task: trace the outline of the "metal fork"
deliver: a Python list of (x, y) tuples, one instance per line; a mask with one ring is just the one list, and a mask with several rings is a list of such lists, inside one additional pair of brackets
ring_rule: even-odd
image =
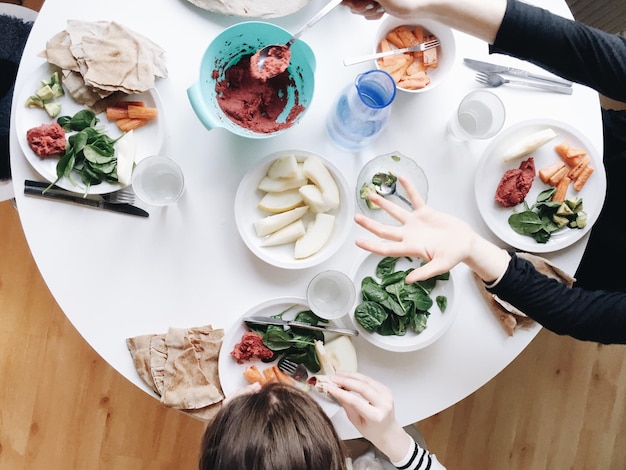
[(505, 84), (516, 84), (565, 94), (572, 94), (573, 90), (571, 87), (556, 85), (545, 83), (521, 80), (507, 79), (496, 73), (488, 73), (478, 72), (475, 77), (477, 81), (490, 87), (498, 87)]
[(308, 372), (305, 366), (297, 363), (286, 358), (284, 355), (279, 361), (277, 365), (279, 369), (287, 374), (296, 380), (301, 382), (305, 382), (308, 378)]
[(387, 51), (344, 59), (344, 65), (347, 66), (371, 60), (389, 56), (409, 52), (418, 52), (440, 46), (440, 42), (437, 38), (433, 40), (430, 40), (415, 46)]
[(102, 194), (102, 197), (105, 201), (116, 204), (120, 204), (124, 203), (129, 204), (133, 204), (135, 200), (135, 194), (132, 189), (130, 187), (115, 191), (110, 193)]

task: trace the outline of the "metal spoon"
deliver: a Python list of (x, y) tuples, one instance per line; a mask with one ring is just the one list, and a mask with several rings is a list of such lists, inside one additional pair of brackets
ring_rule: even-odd
[(394, 181), (390, 183), (384, 180), (378, 185), (374, 184), (374, 188), (378, 194), (384, 197), (390, 195), (394, 195), (406, 204), (411, 208), (413, 208), (412, 203), (408, 199), (396, 192), (396, 182)]
[[(337, 6), (342, 3), (342, 0), (332, 0), (323, 8), (302, 27), (298, 32), (294, 34), (286, 44), (274, 44), (268, 45), (258, 50), (251, 59), (252, 75), (261, 79), (266, 80), (275, 76), (285, 71), (288, 67), (291, 55), (290, 47), (302, 34), (302, 33), (315, 24)], [(266, 67), (266, 62), (269, 57), (276, 57), (278, 60), (276, 62), (279, 66), (270, 70), (264, 70)], [(253, 70), (255, 65), (258, 70)]]

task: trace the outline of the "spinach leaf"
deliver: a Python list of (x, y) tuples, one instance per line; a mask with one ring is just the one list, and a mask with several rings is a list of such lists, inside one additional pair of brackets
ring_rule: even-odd
[(439, 295), (441, 296), (436, 296), (436, 302), (441, 312), (444, 313), (447, 307), (447, 302), (448, 300), (446, 296), (443, 296)]
[(368, 331), (375, 331), (384, 322), (388, 315), (384, 308), (378, 303), (370, 301), (364, 301), (357, 306), (355, 310), (355, 319), (362, 327)]

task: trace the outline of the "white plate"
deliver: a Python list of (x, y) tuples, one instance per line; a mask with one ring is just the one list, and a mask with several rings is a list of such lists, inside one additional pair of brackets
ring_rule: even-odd
[[(354, 211), (354, 199), (349, 195), (347, 182), (336, 166), (322, 156), (302, 150), (287, 150), (274, 153), (264, 158), (242, 178), (236, 194), (235, 203), (235, 220), (241, 237), (251, 251), (264, 261), (275, 266), (287, 269), (301, 269), (314, 266), (326, 260), (335, 253), (345, 242), (352, 227)], [(256, 188), (266, 174), (271, 163), (279, 157), (287, 154), (295, 154), (298, 159), (310, 156), (316, 156), (321, 159), (334, 178), (340, 192), (340, 207), (335, 210), (328, 212), (336, 216), (332, 237), (320, 251), (305, 259), (294, 259), (294, 243), (271, 247), (265, 247), (259, 246), (263, 239), (257, 236), (253, 225), (254, 221), (270, 214), (259, 209), (258, 204), (264, 193)], [(305, 225), (314, 218), (314, 214), (309, 211), (304, 216)]]
[[(602, 157), (587, 138), (579, 131), (566, 123), (547, 119), (536, 119), (522, 122), (503, 130), (488, 146), (478, 166), (475, 176), (475, 195), (477, 204), (482, 217), (493, 233), (506, 243), (520, 250), (536, 253), (546, 253), (556, 251), (572, 245), (586, 234), (598, 218), (605, 197), (606, 183)], [(575, 147), (585, 149), (591, 158), (591, 165), (596, 169), (578, 195), (583, 198), (583, 207), (588, 217), (585, 229), (573, 229), (565, 227), (553, 233), (546, 244), (537, 243), (531, 236), (516, 233), (508, 224), (508, 218), (514, 212), (513, 208), (504, 208), (494, 200), (497, 186), (506, 170), (517, 168), (529, 156), (506, 162), (501, 157), (504, 151), (526, 136), (548, 127), (552, 128), (559, 135), (531, 154), (534, 158), (535, 168), (537, 172), (544, 167), (561, 159), (553, 148), (559, 143), (565, 140)], [(537, 175), (526, 198), (528, 205), (532, 206), (540, 192), (551, 187), (542, 182)], [(578, 193), (570, 186), (568, 197)]]
[[(385, 211), (381, 209), (370, 209), (367, 204), (366, 200), (360, 197), (361, 188), (365, 182), (371, 184), (373, 176), (378, 173), (391, 173), (397, 176), (403, 175), (409, 179), (425, 202), (428, 200), (429, 185), (428, 180), (422, 168), (411, 158), (406, 156), (400, 152), (397, 151), (378, 156), (369, 161), (362, 169), (358, 176), (356, 186), (356, 200), (359, 208), (363, 214), (379, 222), (392, 225), (399, 225), (400, 223)], [(409, 208), (405, 203), (395, 196), (391, 195), (386, 198), (392, 201), (408, 210)], [(402, 185), (398, 182), (396, 186), (396, 192), (405, 198), (408, 197)]]
[[(386, 350), (397, 352), (406, 352), (418, 350), (427, 347), (441, 337), (449, 328), (455, 320), (457, 310), (454, 306), (454, 289), (453, 274), (451, 271), (449, 281), (438, 281), (430, 296), (433, 300), (433, 306), (431, 307), (426, 329), (418, 334), (410, 330), (403, 336), (385, 336), (365, 330), (356, 320), (354, 316), (354, 308), (350, 314), (350, 319), (354, 326), (358, 329), (361, 336), (374, 345)], [(361, 290), (361, 283), (364, 278), (370, 276), (378, 280), (376, 276), (376, 267), (384, 257), (376, 254), (367, 254), (357, 266), (352, 277), (357, 289), (357, 305), (362, 301)], [(403, 270), (419, 266), (420, 260), (414, 257), (410, 263), (406, 258), (400, 258), (396, 265), (397, 270)], [(435, 300), (436, 296), (447, 296), (447, 306), (445, 312), (441, 312)]]
[[(29, 146), (26, 137), (27, 131), (42, 124), (56, 122), (56, 118), (50, 118), (42, 108), (30, 108), (25, 105), (27, 100), (40, 86), (42, 80), (47, 82), (55, 69), (46, 62), (33, 72), (22, 88), (16, 106), (16, 117), (15, 121), (18, 140), (23, 152), (27, 159), (37, 172), (47, 181), (52, 182), (56, 180), (56, 166), (59, 159), (55, 158), (42, 159), (35, 154)], [(162, 146), (165, 131), (164, 124), (164, 114), (159, 96), (155, 88), (143, 93), (134, 95), (128, 95), (128, 99), (142, 101), (149, 107), (154, 107), (158, 109), (159, 117), (146, 125), (134, 131), (136, 146), (136, 156), (134, 160), (138, 161), (147, 156), (159, 154)], [(73, 115), (85, 107), (77, 103), (67, 93), (57, 100), (62, 106), (60, 116)], [(89, 194), (103, 194), (121, 189), (124, 185), (105, 182), (98, 185), (90, 186)], [(105, 114), (101, 113), (97, 116), (100, 120), (98, 124), (106, 129), (108, 135), (113, 138), (119, 137), (122, 133), (114, 123), (107, 120)], [(67, 190), (83, 194), (85, 190), (78, 175), (74, 179), (79, 186), (75, 186), (64, 177), (56, 184)]]
[[(278, 361), (266, 363), (256, 360), (238, 364), (230, 354), (236, 344), (240, 342), (243, 334), (249, 330), (241, 319), (250, 316), (262, 316), (267, 317), (275, 315), (294, 305), (297, 306), (284, 314), (284, 319), (291, 319), (301, 310), (310, 310), (305, 299), (296, 297), (284, 297), (267, 301), (247, 311), (231, 328), (226, 331), (222, 344), (218, 361), (218, 368), (221, 387), (226, 397), (249, 384), (243, 375), (245, 368), (255, 363), (259, 368), (269, 367)], [(341, 408), (338, 403), (319, 393), (311, 391), (312, 395), (330, 418)]]

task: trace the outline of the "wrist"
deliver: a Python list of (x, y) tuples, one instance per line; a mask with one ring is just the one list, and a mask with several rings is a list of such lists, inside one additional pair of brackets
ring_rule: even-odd
[(492, 282), (501, 277), (508, 267), (511, 257), (507, 251), (495, 245), (474, 233), (473, 239), (470, 243), (469, 255), (463, 262), (485, 282), (488, 283)]
[(376, 442), (371, 441), (381, 452), (385, 454), (390, 461), (399, 461), (404, 458), (413, 445), (413, 438), (396, 422), (391, 431), (388, 431), (377, 437)]

